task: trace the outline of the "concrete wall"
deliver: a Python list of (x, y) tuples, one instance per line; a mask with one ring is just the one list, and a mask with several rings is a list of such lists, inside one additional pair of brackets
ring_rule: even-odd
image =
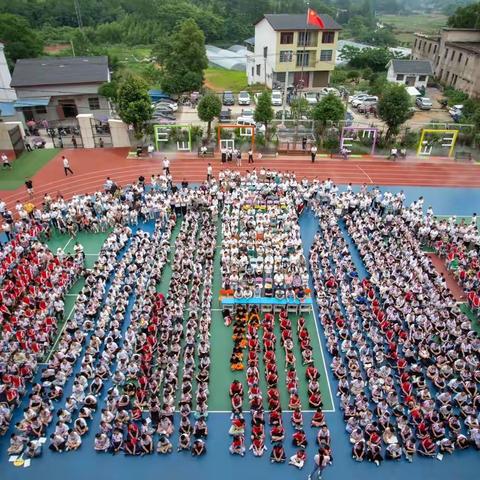
[(425, 76), (425, 80), (420, 80), (420, 75), (414, 74), (403, 74), (403, 80), (397, 80), (397, 75), (394, 71), (391, 64), (387, 72), (387, 81), (395, 83), (405, 85), (407, 85), (407, 79), (410, 79), (410, 77), (415, 77), (415, 82), (412, 86), (418, 89), (424, 87), (426, 89), (429, 77), (428, 75)]
[(9, 157), (11, 156), (11, 152), (13, 152), (13, 146), (11, 140), (10, 141), (9, 130), (13, 127), (10, 125), (8, 125), (2, 122), (0, 122), (0, 152), (5, 152)]
[(130, 147), (131, 144), (128, 132), (128, 128), (126, 124), (121, 120), (113, 119), (109, 119), (108, 121), (110, 129), (112, 142), (113, 147)]
[(93, 134), (92, 128), (92, 124), (93, 114), (78, 114), (77, 118), (80, 130), (84, 148), (95, 148), (95, 140)]
[[(264, 17), (255, 27), (255, 50), (252, 56), (251, 51), (247, 57), (247, 76), (249, 84), (259, 83), (266, 84), (270, 89), (272, 86), (272, 72), (275, 65), (275, 59), (277, 54), (276, 47), (276, 33), (268, 22)], [(268, 47), (267, 57), (265, 61), (264, 54), (264, 47)], [(257, 65), (260, 65), (260, 75), (257, 75)]]

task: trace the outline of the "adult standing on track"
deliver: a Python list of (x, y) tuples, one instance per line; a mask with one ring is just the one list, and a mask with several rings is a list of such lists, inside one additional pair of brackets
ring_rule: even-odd
[(209, 164), (208, 162), (207, 171), (207, 179), (208, 183), (212, 178), (213, 174), (213, 169), (210, 162)]
[(170, 168), (169, 170), (170, 163), (169, 159), (165, 156), (163, 160), (163, 167), (164, 175), (170, 175)]
[(317, 148), (315, 144), (311, 146), (311, 162), (314, 163), (315, 161), (316, 156), (317, 152)]
[(70, 167), (69, 160), (64, 156), (62, 156), (63, 162), (63, 164), (65, 176), (68, 176), (68, 172), (69, 172), (73, 175), (74, 173)]
[(29, 195), (30, 198), (34, 197), (33, 196), (33, 184), (32, 180), (27, 177), (25, 180), (25, 186)]

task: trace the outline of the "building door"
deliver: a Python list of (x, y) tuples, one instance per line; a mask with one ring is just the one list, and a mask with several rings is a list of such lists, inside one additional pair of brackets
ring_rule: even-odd
[(61, 99), (63, 100), (59, 100), (59, 104), (62, 110), (64, 119), (65, 118), (75, 118), (78, 114), (78, 110), (74, 100), (72, 99)]
[(407, 76), (406, 78), (406, 82), (405, 82), (407, 86), (415, 86), (416, 78), (416, 76)]
[(294, 79), (293, 83), (295, 87), (300, 89), (309, 87), (309, 80), (310, 72), (295, 72), (294, 75)]

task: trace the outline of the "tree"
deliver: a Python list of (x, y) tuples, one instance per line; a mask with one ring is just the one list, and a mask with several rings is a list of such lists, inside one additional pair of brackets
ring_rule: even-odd
[(43, 51), (43, 44), (34, 30), (30, 26), (27, 20), (19, 16), (11, 14), (0, 14), (0, 41), (5, 44), (5, 55), (11, 68), (17, 60), (23, 58), (34, 58), (40, 56)]
[(152, 113), (151, 101), (148, 92), (148, 88), (145, 82), (141, 79), (132, 75), (126, 75), (119, 85), (117, 97), (118, 107), (118, 112), (120, 117), (124, 122), (133, 126), (136, 138), (140, 138), (143, 134), (146, 122), (151, 119)]
[(304, 116), (309, 116), (311, 108), (306, 98), (300, 97), (292, 100), (290, 104), (291, 114), (292, 114), (292, 118), (296, 120), (300, 120)]
[(161, 56), (158, 59), (161, 65), (163, 71), (162, 88), (168, 93), (179, 94), (184, 92), (188, 92), (200, 90), (203, 85), (204, 77), (204, 71), (208, 65), (205, 49), (205, 38), (203, 33), (193, 19), (187, 19), (180, 24), (178, 30), (169, 37), (167, 49), (164, 41), (157, 50)]
[(340, 98), (332, 94), (329, 94), (322, 99), (312, 110), (312, 118), (318, 123), (321, 128), (324, 128), (329, 122), (336, 123), (344, 119), (345, 113), (345, 107)]
[(473, 28), (480, 29), (480, 1), (479, 3), (468, 5), (463, 7), (459, 7), (448, 19), (447, 23), (449, 27), (456, 28)]
[(201, 120), (208, 123), (207, 132), (207, 139), (210, 139), (211, 133), (211, 123), (214, 119), (220, 115), (222, 107), (222, 103), (220, 99), (217, 95), (213, 94), (206, 94), (200, 101), (197, 108), (198, 115)]
[(273, 120), (274, 116), (274, 111), (272, 107), (271, 98), (269, 91), (265, 91), (258, 97), (257, 106), (254, 112), (254, 119), (256, 123), (261, 123), (265, 125), (265, 138), (268, 139), (268, 124)]
[(407, 92), (404, 85), (391, 84), (386, 86), (383, 94), (380, 98), (378, 105), (378, 112), (379, 116), (386, 124), (388, 128), (386, 138), (388, 139), (393, 135), (397, 134), (401, 125), (410, 117), (410, 112), (411, 102), (410, 97)]

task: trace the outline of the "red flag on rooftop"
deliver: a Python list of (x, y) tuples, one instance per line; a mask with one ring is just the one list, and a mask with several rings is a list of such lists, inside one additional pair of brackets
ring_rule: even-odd
[(310, 8), (308, 8), (307, 15), (307, 24), (316, 26), (322, 29), (325, 27), (324, 23), (322, 19), (317, 13), (316, 11)]

